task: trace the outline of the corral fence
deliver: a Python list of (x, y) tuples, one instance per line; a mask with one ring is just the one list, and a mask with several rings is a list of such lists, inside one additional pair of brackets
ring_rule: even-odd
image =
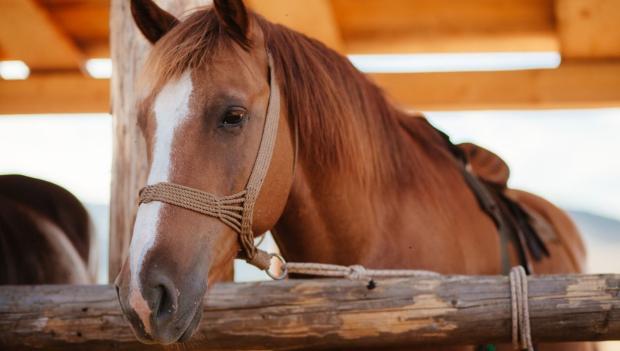
[[(512, 335), (510, 282), (507, 277), (499, 276), (439, 276), (377, 280), (371, 285), (364, 281), (332, 279), (216, 284), (206, 296), (203, 321), (193, 339), (183, 346), (189, 348), (226, 350), (324, 348), (383, 348), (395, 346), (509, 343)], [(112, 286), (86, 286), (50, 285), (46, 286), (0, 286), (0, 350), (40, 349), (136, 350), (164, 348), (138, 344), (122, 315)], [(529, 311), (534, 342), (576, 341), (593, 341), (620, 339), (620, 275), (554, 275), (529, 277)]]

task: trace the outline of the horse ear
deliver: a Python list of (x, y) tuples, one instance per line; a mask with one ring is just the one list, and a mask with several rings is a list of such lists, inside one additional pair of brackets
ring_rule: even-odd
[(169, 31), (179, 22), (174, 16), (160, 8), (151, 0), (131, 0), (131, 10), (134, 21), (147, 40), (154, 44)]
[(213, 4), (216, 14), (227, 30), (234, 38), (244, 45), (248, 45), (249, 43), (248, 35), (249, 25), (249, 19), (247, 10), (242, 0), (213, 0)]

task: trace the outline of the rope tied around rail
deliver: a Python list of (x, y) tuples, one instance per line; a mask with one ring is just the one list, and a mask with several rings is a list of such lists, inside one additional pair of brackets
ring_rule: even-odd
[(511, 295), (512, 337), (513, 348), (516, 350), (524, 350), (533, 351), (534, 349), (532, 344), (530, 322), (528, 296), (528, 282), (525, 270), (522, 266), (516, 266), (511, 269), (509, 276)]

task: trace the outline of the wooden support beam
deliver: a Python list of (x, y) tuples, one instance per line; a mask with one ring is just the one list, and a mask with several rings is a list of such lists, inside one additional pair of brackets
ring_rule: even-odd
[(407, 108), (418, 110), (447, 110), (570, 108), (620, 107), (620, 61), (602, 61), (572, 61), (563, 63), (559, 69), (491, 72), (429, 73), (395, 74), (374, 74), (370, 76), (397, 102)]
[(32, 70), (81, 69), (83, 58), (82, 54), (69, 37), (64, 34), (54, 22), (44, 8), (35, 0), (11, 0), (7, 1), (0, 1), (0, 45), (3, 49), (4, 59), (16, 59), (25, 61)]
[(335, 16), (340, 27), (347, 53), (388, 53), (506, 51), (554, 51), (558, 49), (558, 40), (555, 31), (553, 5), (552, 0), (473, 0), (463, 1), (441, 0), (393, 0), (387, 1), (365, 0), (332, 0)]
[(334, 16), (330, 0), (318, 0), (306, 1), (302, 3), (288, 0), (246, 0), (247, 4), (255, 11), (274, 23), (278, 23), (305, 34), (322, 42), (331, 48), (338, 51), (342, 51), (343, 45), (339, 27)]
[(576, 58), (620, 58), (620, 1), (616, 0), (556, 0), (555, 7), (558, 31), (561, 45), (561, 49), (563, 57)]
[(14, 80), (10, 81), (0, 80), (0, 114), (25, 114), (48, 113), (81, 113), (102, 112), (106, 113), (110, 112), (109, 101), (109, 81), (89, 78), (78, 72), (71, 73), (43, 74), (34, 74), (26, 80)]
[[(208, 294), (203, 319), (196, 334), (182, 349), (220, 350), (263, 350), (336, 348), (340, 349), (377, 348), (428, 345), (459, 345), (509, 342), (511, 338), (511, 311), (509, 282), (505, 276), (439, 276), (418, 278), (378, 280), (372, 289), (363, 281), (325, 279), (214, 285)], [(155, 350), (163, 347), (138, 344), (121, 314), (113, 286), (62, 286), (0, 286), (0, 347), (4, 350), (38, 349), (57, 350)], [(555, 275), (529, 277), (529, 307), (533, 340), (537, 342), (613, 340), (620, 338), (620, 275)]]

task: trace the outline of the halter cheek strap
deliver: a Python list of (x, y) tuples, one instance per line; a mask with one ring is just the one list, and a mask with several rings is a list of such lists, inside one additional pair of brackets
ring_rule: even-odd
[(257, 157), (245, 189), (233, 195), (219, 197), (213, 194), (174, 183), (164, 182), (146, 186), (140, 192), (139, 204), (157, 201), (183, 208), (219, 219), (238, 233), (241, 249), (239, 256), (258, 268), (266, 271), (270, 265), (271, 255), (263, 250), (257, 249), (254, 245), (254, 235), (252, 228), (253, 210), (271, 161), (275, 144), (279, 122), (280, 110), (280, 94), (278, 85), (275, 78), (273, 60), (268, 53), (270, 82), (270, 93), (265, 123)]

